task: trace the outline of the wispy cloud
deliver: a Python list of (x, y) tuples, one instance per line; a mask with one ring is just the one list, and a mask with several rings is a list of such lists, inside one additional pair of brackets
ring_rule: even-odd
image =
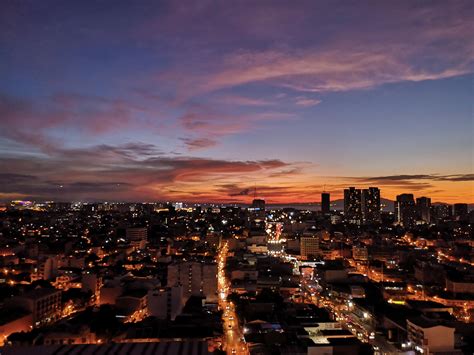
[(182, 140), (185, 144), (189, 150), (197, 150), (209, 148), (215, 146), (218, 142), (209, 138), (195, 138), (197, 139), (191, 138), (182, 138)]
[(237, 114), (233, 113), (220, 113), (210, 109), (204, 108), (190, 111), (178, 118), (179, 122), (185, 130), (197, 136), (197, 138), (189, 139), (184, 139), (186, 145), (192, 149), (210, 147), (217, 144), (217, 139), (230, 135), (257, 129), (267, 122), (293, 120), (297, 116), (291, 113), (269, 111), (260, 113)]
[(224, 105), (239, 106), (262, 107), (275, 105), (277, 102), (273, 100), (263, 98), (259, 98), (237, 95), (224, 94), (226, 95), (221, 95), (212, 100), (217, 104)]
[[(218, 14), (207, 6), (181, 8), (169, 14), (168, 22), (151, 22), (149, 27), (171, 32), (175, 23), (184, 23), (191, 28), (196, 28), (197, 41), (182, 39), (194, 49), (196, 44), (220, 45), (222, 55), (217, 58), (201, 53), (202, 57), (195, 63), (200, 70), (188, 70), (180, 63), (159, 76), (160, 80), (178, 82), (176, 89), (183, 97), (191, 97), (197, 93), (217, 91), (224, 89), (258, 83), (273, 86), (290, 88), (295, 91), (321, 93), (374, 88), (383, 84), (409, 81), (413, 82), (442, 79), (471, 73), (474, 56), (474, 41), (470, 35), (474, 29), (470, 17), (472, 6), (469, 2), (417, 4), (400, 1), (395, 3), (382, 3), (372, 6), (365, 4), (339, 4), (337, 13), (329, 6), (317, 3), (306, 3), (300, 7), (287, 4), (272, 4), (271, 15), (266, 14), (266, 26), (258, 25), (255, 15), (269, 9), (265, 4), (256, 5), (251, 11), (243, 6), (236, 5), (232, 11), (240, 16), (227, 17), (229, 13)], [(210, 23), (222, 25), (222, 30), (212, 35), (196, 21), (202, 13), (208, 13)], [(347, 24), (334, 27), (334, 23), (338, 16), (345, 16)], [(234, 43), (241, 44), (228, 47), (221, 45), (225, 39), (232, 39)], [(331, 28), (335, 31), (321, 33), (313, 27), (316, 22), (319, 28)], [(298, 21), (298, 27), (288, 22), (288, 16), (293, 16), (294, 21)], [(266, 45), (256, 45), (260, 37)], [(249, 28), (255, 30), (250, 37)], [(225, 25), (225, 21), (231, 22), (231, 26)]]
[(321, 103), (321, 100), (312, 98), (304, 97), (305, 96), (300, 96), (296, 98), (295, 104), (299, 106), (308, 107), (316, 106), (317, 105)]
[(351, 178), (357, 180), (370, 182), (372, 181), (377, 183), (384, 182), (389, 182), (410, 181), (421, 180), (444, 181), (474, 181), (474, 174), (452, 174), (448, 175), (434, 174), (411, 174), (413, 175), (405, 174), (400, 175), (393, 175), (383, 176), (369, 177), (365, 177)]

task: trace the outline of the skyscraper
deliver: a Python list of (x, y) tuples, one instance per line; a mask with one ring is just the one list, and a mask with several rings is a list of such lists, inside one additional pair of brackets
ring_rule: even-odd
[(416, 206), (418, 214), (418, 218), (422, 221), (426, 223), (430, 223), (431, 219), (431, 199), (427, 197), (420, 197), (416, 199)]
[(364, 189), (362, 193), (362, 212), (364, 223), (373, 223), (380, 222), (380, 208), (381, 210), (380, 201), (380, 192), (379, 188), (375, 187), (369, 187), (368, 189)]
[(321, 251), (320, 252), (319, 243), (319, 239), (317, 236), (313, 235), (303, 235), (300, 239), (300, 253), (303, 260), (307, 260), (309, 258), (314, 257), (312, 258), (319, 256)]
[(143, 227), (135, 227), (131, 228), (127, 228), (126, 231), (126, 238), (130, 243), (133, 248), (138, 249), (144, 249), (146, 245), (147, 239), (147, 228)]
[(265, 211), (265, 200), (261, 199), (254, 199), (252, 202), (251, 208), (253, 208), (255, 210), (261, 211)]
[(361, 190), (354, 187), (350, 187), (344, 190), (344, 214), (345, 220), (349, 222), (349, 223), (353, 223), (360, 224), (362, 219), (361, 202)]
[(259, 229), (264, 228), (265, 224), (265, 218), (266, 214), (265, 209), (265, 200), (261, 199), (254, 199), (251, 205), (248, 209), (249, 215), (249, 221), (251, 228), (255, 228)]
[(416, 218), (416, 208), (413, 194), (401, 194), (396, 197), (395, 205), (395, 209), (396, 219), (399, 224), (406, 228), (410, 228), (415, 224)]
[(453, 214), (455, 219), (460, 220), (467, 218), (468, 214), (468, 204), (466, 203), (455, 203), (453, 207), (454, 214)]
[(168, 274), (167, 285), (171, 287), (179, 284), (183, 286), (183, 294), (186, 300), (191, 296), (205, 296), (208, 301), (213, 301), (216, 299), (217, 289), (217, 265), (214, 263), (203, 263), (195, 261), (181, 261), (168, 265), (167, 276)]
[(322, 213), (327, 214), (330, 212), (330, 194), (325, 192), (324, 191), (321, 195), (321, 209)]
[(431, 219), (432, 219), (434, 223), (438, 223), (442, 222), (447, 219), (451, 219), (452, 215), (452, 206), (447, 204), (438, 204), (436, 205), (432, 205), (431, 208)]

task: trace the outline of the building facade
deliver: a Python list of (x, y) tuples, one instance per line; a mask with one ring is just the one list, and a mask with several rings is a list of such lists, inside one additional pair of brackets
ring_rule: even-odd
[(346, 221), (350, 223), (360, 224), (362, 220), (361, 195), (362, 196), (361, 190), (354, 187), (350, 187), (344, 190), (344, 216)]
[(320, 239), (316, 236), (313, 235), (309, 236), (302, 236), (300, 239), (300, 251), (301, 257), (303, 260), (307, 260), (307, 259), (312, 257), (316, 257), (320, 255), (319, 240)]
[(209, 303), (217, 300), (217, 264), (213, 263), (206, 263), (194, 261), (180, 261), (169, 265), (167, 273), (168, 273), (167, 286), (170, 287), (177, 285), (182, 285), (183, 289), (183, 294), (186, 300), (191, 296), (204, 296)]
[(431, 199), (427, 197), (420, 197), (416, 199), (416, 204), (418, 216), (419, 220), (420, 220), (425, 223), (429, 224), (431, 221)]
[(362, 191), (362, 211), (363, 219), (364, 223), (376, 223), (380, 222), (380, 212), (381, 208), (380, 201), (380, 192), (379, 188), (375, 187), (370, 187)]
[(406, 228), (413, 227), (416, 221), (417, 216), (415, 202), (413, 194), (400, 194), (402, 195), (397, 195), (395, 203), (395, 211), (396, 219), (397, 223), (401, 225)]
[(147, 234), (147, 228), (143, 227), (135, 227), (131, 228), (127, 228), (126, 231), (126, 238), (127, 240), (134, 249), (144, 249), (146, 245), (148, 232)]
[(321, 195), (321, 209), (322, 213), (327, 214), (330, 212), (330, 194), (325, 192), (324, 191)]
[(183, 289), (182, 285), (178, 285), (180, 284), (174, 286), (156, 289), (148, 291), (148, 315), (156, 317), (160, 319), (164, 319), (175, 320), (176, 317), (181, 314), (182, 310), (184, 306)]

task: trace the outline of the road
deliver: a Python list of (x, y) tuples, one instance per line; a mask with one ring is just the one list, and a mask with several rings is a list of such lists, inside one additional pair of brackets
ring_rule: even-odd
[(217, 257), (218, 267), (218, 276), (219, 307), (223, 312), (224, 338), (224, 344), (227, 354), (234, 354), (245, 355), (249, 354), (248, 347), (244, 339), (242, 330), (239, 323), (235, 309), (235, 305), (227, 299), (229, 291), (229, 282), (226, 277), (225, 272), (225, 268), (228, 251), (227, 241), (220, 250)]
[(340, 323), (342, 327), (350, 331), (361, 341), (371, 344), (376, 355), (387, 355), (397, 353), (398, 349), (388, 342), (386, 338), (375, 333), (375, 325), (369, 313), (361, 315), (354, 312), (354, 304), (350, 301), (348, 302), (344, 300), (329, 296), (330, 293), (321, 289), (317, 281), (311, 278), (306, 278), (301, 274), (301, 289), (305, 294), (308, 301), (320, 307), (324, 307), (333, 315), (334, 319)]

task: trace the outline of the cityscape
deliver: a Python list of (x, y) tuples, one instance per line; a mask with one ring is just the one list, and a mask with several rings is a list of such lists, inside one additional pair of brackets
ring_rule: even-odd
[(430, 197), (416, 197), (409, 193), (398, 195), (390, 211), (382, 205), (379, 187), (360, 188), (350, 187), (344, 190), (343, 210), (334, 209), (330, 193), (322, 193), (317, 210), (267, 207), (264, 199), (256, 198), (247, 206), (217, 204), (205, 205), (178, 203), (83, 203), (12, 201), (1, 212), (1, 273), (0, 286), (2, 290), (1, 339), (5, 353), (71, 353), (81, 345), (79, 353), (114, 353), (241, 354), (463, 354), (473, 350), (474, 305), (473, 248), (474, 213), (466, 203), (432, 204)]
[(3, 0), (0, 9), (0, 355), (474, 355), (474, 2), (470, 0), (231, 0)]

